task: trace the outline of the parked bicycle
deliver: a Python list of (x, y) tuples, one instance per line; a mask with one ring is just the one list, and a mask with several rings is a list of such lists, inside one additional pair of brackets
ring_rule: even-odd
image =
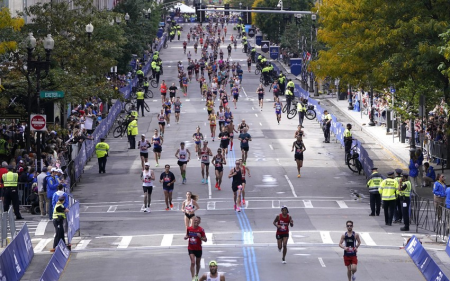
[(349, 168), (352, 172), (360, 174), (360, 173), (362, 170), (362, 165), (359, 159), (359, 157), (358, 148), (356, 144), (351, 148), (351, 153), (347, 154), (346, 157), (346, 161)]
[(129, 120), (128, 116), (124, 117), (123, 116), (119, 116), (116, 120), (117, 124), (116, 128), (113, 131), (113, 137), (116, 138), (123, 137), (121, 136), (126, 135), (127, 128), (129, 121)]
[[(125, 102), (124, 105), (123, 110), (124, 108), (125, 112), (129, 112), (132, 110), (133, 104), (136, 109), (137, 107), (137, 101), (136, 99), (132, 99)], [(150, 109), (147, 103), (144, 100), (144, 109), (148, 112), (150, 112)]]
[[(146, 99), (153, 98), (153, 93), (149, 88), (145, 94), (144, 92), (144, 96)], [(131, 92), (130, 96), (132, 99), (136, 99), (136, 97), (137, 97), (135, 92)]]
[[(316, 117), (316, 113), (313, 105), (308, 105), (305, 113), (305, 117), (309, 120), (314, 120)], [(287, 118), (290, 119), (294, 118), (297, 114), (297, 105), (298, 101), (294, 100), (293, 100), (291, 105), (290, 110), (287, 114)], [(284, 114), (287, 110), (287, 104), (285, 104), (282, 110), (282, 111)]]

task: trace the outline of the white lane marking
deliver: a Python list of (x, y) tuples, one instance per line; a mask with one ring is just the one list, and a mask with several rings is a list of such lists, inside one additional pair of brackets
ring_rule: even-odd
[(40, 235), (44, 235), (45, 233), (46, 228), (49, 221), (46, 219), (42, 219), (39, 223), (36, 228), (35, 233), (36, 236)]
[(305, 207), (306, 208), (314, 208), (312, 204), (311, 200), (303, 200)]
[(249, 203), (248, 199), (246, 202), (245, 200), (245, 207), (247, 210)]
[(208, 176), (208, 180), (207, 178), (208, 182), (208, 184), (209, 198), (210, 200), (212, 197), (211, 183), (210, 176)]
[(322, 267), (326, 267), (326, 266), (322, 258), (320, 256), (318, 259), (320, 264), (321, 264)]
[(241, 87), (243, 92), (244, 93), (247, 98), (248, 96), (244, 88), (245, 87)]
[(153, 99), (153, 102), (157, 102), (158, 100), (157, 99)]
[(118, 246), (116, 247), (119, 248), (127, 248), (131, 242), (132, 238), (132, 236), (123, 236)]
[(34, 253), (42, 252), (45, 247), (46, 247), (48, 243), (52, 241), (54, 239), (48, 238), (50, 239), (43, 239), (38, 243), (34, 249)]
[(337, 200), (339, 201), (336, 201), (340, 208), (348, 208), (347, 204), (342, 200)]
[(211, 201), (207, 203), (207, 210), (215, 210), (216, 206), (215, 207), (216, 203), (215, 201)]
[(297, 193), (296, 195), (294, 187), (292, 183), (286, 174), (285, 177), (289, 185), (294, 196), (295, 197), (297, 197)]
[(173, 241), (173, 236), (175, 235), (171, 234), (164, 234), (163, 238), (161, 242), (161, 246), (171, 246)]
[(107, 211), (108, 212), (115, 212), (118, 206), (117, 205), (113, 205), (112, 207), (111, 205)]
[(329, 231), (320, 231), (320, 235), (324, 244), (333, 244), (333, 240), (332, 239)]
[(273, 150), (274, 150), (272, 145), (269, 145), (270, 149)]
[(295, 244), (294, 241), (291, 236), (289, 236), (288, 241), (287, 243), (290, 244)]
[(261, 121), (260, 123), (259, 123), (261, 127), (262, 125)]
[(76, 246), (74, 250), (82, 250), (86, 248), (91, 241), (92, 240), (81, 240), (79, 244)]
[(266, 99), (266, 101), (273, 101), (270, 99)]
[(253, 110), (255, 110), (253, 106), (252, 109)]
[(190, 101), (190, 99), (186, 99), (185, 101)]
[(280, 206), (280, 200), (272, 200), (272, 208), (279, 208)]
[(365, 232), (361, 232), (360, 235), (363, 239), (365, 241), (366, 245), (372, 246), (376, 246), (376, 244), (371, 237), (369, 233)]
[(205, 263), (204, 258), (201, 258), (201, 260), (200, 265), (203, 270), (205, 267)]
[(204, 245), (213, 245), (213, 233), (206, 233), (206, 235), (207, 241), (202, 243)]
[(255, 116), (258, 117), (258, 116), (255, 112)]

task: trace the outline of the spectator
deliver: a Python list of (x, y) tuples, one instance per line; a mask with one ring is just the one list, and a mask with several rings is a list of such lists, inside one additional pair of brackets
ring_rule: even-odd
[(438, 220), (440, 220), (442, 215), (442, 212), (441, 207), (445, 207), (444, 206), (446, 199), (446, 191), (445, 176), (442, 174), (438, 174), (438, 181), (435, 182), (433, 189), (434, 198), (434, 202), (436, 210), (436, 214), (438, 215)]
[(436, 177), (434, 169), (432, 166), (430, 166), (428, 162), (426, 162), (424, 163), (425, 173), (426, 174), (423, 178), (423, 182), (422, 186), (424, 187), (429, 186), (436, 180)]
[(415, 153), (416, 152), (411, 152), (410, 155), (409, 174), (412, 185), (414, 192), (416, 192), (416, 189), (418, 185), (417, 181), (418, 173), (419, 173), (418, 169), (419, 165), (418, 163), (418, 159)]
[(37, 177), (38, 190), (39, 202), (39, 206), (41, 214), (41, 217), (45, 217), (48, 209), (48, 204), (46, 189), (44, 191), (44, 180), (45, 182), (48, 175), (47, 174), (47, 167), (43, 167), (41, 172)]
[[(2, 177), (4, 173), (5, 175), (8, 171), (7, 166), (8, 168), (8, 163), (4, 161), (3, 161), (1, 165), (0, 172), (0, 180)], [(0, 200), (4, 201), (3, 194), (4, 189), (2, 188), (4, 187), (2, 183), (0, 181)]]
[(450, 187), (447, 187), (446, 190), (446, 202), (445, 200), (446, 208), (449, 209), (450, 209)]

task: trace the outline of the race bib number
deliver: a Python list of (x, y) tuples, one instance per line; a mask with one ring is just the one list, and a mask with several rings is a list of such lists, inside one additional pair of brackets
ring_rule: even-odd
[(202, 156), (202, 160), (206, 161), (207, 160), (207, 156)]
[(180, 155), (180, 159), (185, 159), (187, 157), (184, 155)]
[(170, 177), (164, 177), (164, 182), (169, 183), (170, 181)]

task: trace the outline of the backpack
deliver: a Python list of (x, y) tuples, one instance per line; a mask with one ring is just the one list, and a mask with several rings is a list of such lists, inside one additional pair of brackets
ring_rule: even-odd
[(47, 192), (47, 179), (52, 176), (48, 175), (44, 178), (43, 187), (43, 191), (46, 192)]

